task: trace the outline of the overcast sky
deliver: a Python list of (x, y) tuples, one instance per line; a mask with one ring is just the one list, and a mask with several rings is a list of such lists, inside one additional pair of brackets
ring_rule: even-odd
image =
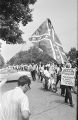
[(77, 0), (37, 0), (37, 1), (33, 7), (34, 9), (33, 13), (32, 11), (33, 17), (33, 22), (29, 23), (26, 27), (21, 27), (23, 26), (20, 27), (23, 31), (24, 32), (23, 39), (27, 41), (27, 44), (25, 45), (6, 45), (5, 42), (3, 42), (2, 47), (2, 51), (1, 53), (5, 60), (6, 61), (10, 59), (13, 55), (21, 50), (24, 50), (29, 48), (30, 44), (30, 41), (29, 43), (28, 39), (40, 25), (43, 22), (48, 18), (51, 20), (52, 24), (54, 27), (55, 31), (61, 42), (63, 47), (64, 51), (67, 52), (72, 48), (70, 47), (74, 47), (77, 48)]

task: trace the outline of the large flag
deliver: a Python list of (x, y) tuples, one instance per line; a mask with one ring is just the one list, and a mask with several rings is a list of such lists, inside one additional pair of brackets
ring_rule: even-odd
[(52, 25), (50, 20), (48, 18), (47, 20), (43, 22), (37, 30), (32, 34), (31, 38), (28, 39), (33, 43), (33, 44), (37, 46), (41, 49), (46, 53), (56, 60), (60, 65), (62, 63), (63, 65), (65, 61), (66, 63), (67, 59), (61, 43), (58, 37), (57, 38), (57, 34), (56, 34), (54, 29)]

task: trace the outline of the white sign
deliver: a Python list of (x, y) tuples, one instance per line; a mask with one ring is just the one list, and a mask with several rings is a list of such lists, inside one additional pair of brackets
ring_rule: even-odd
[(65, 68), (62, 70), (61, 81), (61, 85), (72, 86), (76, 85), (75, 84), (75, 69), (71, 68)]

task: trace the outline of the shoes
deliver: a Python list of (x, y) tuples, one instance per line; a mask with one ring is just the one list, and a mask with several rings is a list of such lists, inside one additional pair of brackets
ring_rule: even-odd
[(70, 104), (71, 107), (74, 107), (74, 104)]
[(75, 94), (77, 94), (77, 91), (74, 91)]
[(63, 95), (62, 93), (61, 96), (65, 97), (64, 93)]
[(68, 101), (65, 101), (65, 104), (68, 104)]

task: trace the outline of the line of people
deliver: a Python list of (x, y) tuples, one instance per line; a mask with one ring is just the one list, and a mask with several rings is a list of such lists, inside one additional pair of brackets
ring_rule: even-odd
[[(57, 86), (60, 81), (61, 84), (61, 76), (62, 68), (71, 68), (72, 67), (70, 63), (69, 62), (63, 65), (64, 66), (53, 64), (55, 63), (45, 64), (47, 65), (40, 64), (38, 70), (39, 70), (38, 73), (40, 81), (44, 84), (43, 85), (44, 89), (49, 90), (53, 92), (57, 92)], [(66, 104), (70, 104), (71, 108), (72, 107), (74, 106), (72, 98), (71, 89), (74, 91), (75, 94), (76, 92), (74, 88), (76, 87), (63, 85), (60, 84), (61, 94), (60, 92), (61, 96), (65, 97), (65, 102)], [(76, 77), (75, 79), (77, 80)]]

